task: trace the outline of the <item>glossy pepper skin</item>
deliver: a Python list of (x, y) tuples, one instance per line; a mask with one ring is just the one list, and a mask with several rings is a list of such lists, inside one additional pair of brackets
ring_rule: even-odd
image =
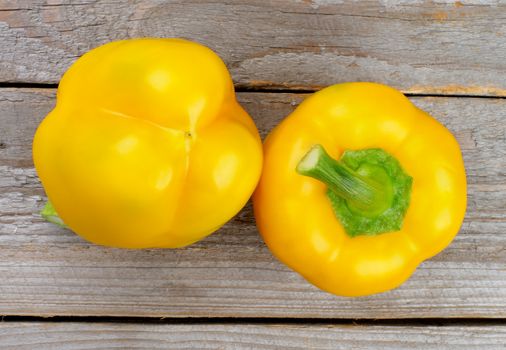
[[(341, 296), (361, 296), (386, 291), (398, 286), (407, 280), (421, 262), (437, 254), (449, 244), (457, 233), (464, 218), (466, 206), (466, 181), (464, 165), (458, 143), (447, 129), (426, 113), (413, 105), (404, 95), (390, 87), (373, 83), (343, 83), (326, 88), (309, 97), (268, 136), (264, 145), (264, 167), (261, 179), (254, 195), (254, 209), (258, 228), (267, 245), (276, 257), (321, 289)], [(412, 180), (409, 204), (400, 229), (375, 235), (365, 234), (352, 236), (346, 232), (334, 212), (327, 194), (328, 188), (323, 182), (298, 173), (301, 161), (315, 144), (322, 145), (333, 159), (339, 159), (345, 150), (382, 149), (395, 158)]]
[(213, 51), (199, 44), (179, 39), (151, 39), (147, 38), (112, 42), (88, 52), (75, 62), (62, 78), (58, 89), (56, 106), (38, 127), (33, 144), (33, 156), (36, 169), (50, 201), (65, 224), (82, 237), (97, 244), (124, 248), (179, 247), (191, 244), (218, 229), (242, 208), (252, 193), (260, 177), (262, 162), (261, 141), (253, 121), (237, 102), (231, 78), (223, 62)]

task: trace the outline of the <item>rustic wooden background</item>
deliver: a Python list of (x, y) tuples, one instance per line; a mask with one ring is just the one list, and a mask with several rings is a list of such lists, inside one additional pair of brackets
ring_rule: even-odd
[[(125, 349), (210, 348), (439, 349), (506, 349), (506, 5), (500, 1), (344, 1), (340, 0), (268, 1), (184, 1), (0, 0), (0, 316), (0, 349)], [(31, 164), (31, 142), (36, 126), (54, 105), (57, 84), (64, 71), (84, 52), (108, 41), (139, 36), (180, 37), (196, 40), (214, 49), (224, 59), (232, 73), (240, 102), (253, 116), (263, 136), (311, 92), (329, 84), (346, 81), (375, 81), (393, 85), (406, 93), (414, 103), (432, 114), (455, 134), (463, 150), (469, 183), (469, 201), (466, 219), (458, 236), (447, 250), (421, 265), (412, 278), (399, 289), (378, 295), (353, 299), (336, 297), (317, 290), (273, 258), (258, 235), (249, 205), (219, 232), (186, 249), (133, 251), (103, 248), (85, 242), (70, 232), (45, 222), (37, 215), (46, 198)]]

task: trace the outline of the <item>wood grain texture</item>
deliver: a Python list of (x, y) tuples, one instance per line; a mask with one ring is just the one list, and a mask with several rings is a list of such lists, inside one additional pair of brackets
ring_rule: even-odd
[[(469, 181), (469, 200), (467, 216), (460, 233), (448, 249), (436, 257), (422, 264), (411, 279), (399, 289), (379, 295), (354, 299), (336, 297), (318, 290), (275, 260), (261, 240), (255, 228), (253, 214), (249, 205), (221, 230), (202, 241), (185, 249), (136, 251), (105, 248), (89, 244), (70, 232), (43, 221), (38, 215), (45, 198), (31, 163), (31, 139), (37, 125), (54, 104), (54, 91), (49, 89), (0, 89), (0, 269), (0, 315), (88, 315), (197, 317), (318, 317), (325, 318), (506, 317), (506, 135), (504, 123), (506, 116), (506, 99), (429, 97), (412, 99), (415, 104), (431, 113), (453, 132), (462, 146)], [(306, 96), (304, 94), (241, 93), (238, 99), (254, 118), (263, 136)]]
[(79, 0), (5, 0), (0, 3), (0, 82), (56, 83), (74, 60), (92, 48), (109, 41), (134, 37), (182, 37), (200, 42), (214, 49), (227, 63), (238, 86), (257, 88), (311, 89), (344, 81), (375, 81), (388, 84), (408, 92), (434, 94), (493, 95), (506, 96), (506, 83), (504, 79), (506, 48), (505, 3), (498, 1), (474, 0), (439, 2), (390, 0), (364, 1), (320, 0), (295, 1), (283, 0), (274, 1), (248, 0), (219, 2), (195, 0), (136, 0), (128, 1), (106, 0), (99, 1)]
[(33, 350), (36, 346), (37, 350), (59, 350), (159, 349), (288, 349), (379, 350), (383, 349), (400, 350), (410, 349), (437, 350), (457, 349), (462, 350), (497, 350), (506, 348), (506, 326), (375, 326), (340, 325), (246, 324), (197, 324), (177, 325), (93, 323), (39, 323), (15, 322), (13, 323), (0, 323), (0, 349)]

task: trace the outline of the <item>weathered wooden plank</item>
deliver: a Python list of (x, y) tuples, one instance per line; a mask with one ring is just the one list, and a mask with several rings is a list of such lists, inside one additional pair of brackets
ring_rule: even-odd
[(344, 81), (379, 81), (413, 93), (481, 95), (506, 95), (506, 81), (502, 78), (506, 67), (506, 27), (504, 23), (506, 4), (493, 0), (442, 1), (438, 2), (390, 0), (370, 1), (317, 0), (301, 1), (282, 0), (269, 2), (259, 0), (215, 2), (192, 0), (143, 0), (125, 1), (8, 0), (0, 3), (0, 82), (17, 82), (56, 83), (69, 65), (78, 57), (91, 48), (112, 40), (144, 36), (188, 38), (208, 45), (221, 55), (228, 65), (238, 86), (301, 89), (311, 89)]
[(337, 350), (360, 349), (389, 349), (393, 350), (416, 349), (433, 350), (459, 349), (463, 350), (480, 349), (494, 350), (506, 348), (506, 326), (431, 326), (333, 325), (303, 324), (299, 325), (287, 324), (143, 324), (107, 323), (87, 323), (67, 322), (63, 323), (39, 322), (10, 322), (0, 324), (0, 349), (31, 350), (35, 347), (40, 350), (58, 349), (67, 350), (85, 349), (89, 350), (126, 349), (306, 349), (330, 349)]
[[(247, 317), (395, 318), (414, 317), (506, 317), (506, 142), (504, 122), (506, 114), (506, 100), (485, 98), (412, 98), (415, 103), (433, 114), (453, 131), (462, 146), (469, 179), (469, 201), (466, 219), (459, 235), (449, 248), (433, 259), (423, 264), (409, 281), (397, 290), (379, 295), (355, 299), (339, 298), (319, 291), (276, 261), (259, 238), (250, 205), (220, 231), (201, 242), (185, 249), (136, 251), (104, 248), (86, 243), (70, 232), (42, 221), (37, 213), (43, 204), (44, 195), (31, 164), (31, 138), (38, 123), (54, 104), (54, 91), (42, 89), (0, 89), (0, 98), (0, 197), (0, 314), (35, 315), (71, 315)], [(293, 109), (305, 96), (301, 94), (241, 93), (238, 98), (254, 118), (263, 135)]]

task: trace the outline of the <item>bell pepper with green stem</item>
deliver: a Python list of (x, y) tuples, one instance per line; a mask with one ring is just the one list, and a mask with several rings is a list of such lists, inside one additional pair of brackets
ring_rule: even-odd
[(342, 296), (360, 296), (386, 291), (398, 286), (408, 278), (422, 261), (435, 255), (447, 246), (458, 232), (464, 217), (466, 206), (466, 181), (464, 165), (458, 143), (447, 129), (426, 113), (417, 108), (402, 94), (387, 86), (371, 83), (345, 83), (328, 87), (308, 98), (267, 137), (264, 147), (264, 168), (260, 182), (254, 195), (254, 209), (259, 231), (273, 254), (319, 288)]
[(231, 78), (224, 64), (216, 54), (202, 45), (179, 39), (133, 39), (108, 43), (87, 53), (75, 62), (62, 78), (58, 90), (56, 106), (38, 127), (33, 144), (33, 156), (36, 169), (51, 204), (42, 213), (51, 221), (65, 225), (89, 241), (108, 246), (132, 248), (163, 247), (181, 247), (192, 243), (215, 231), (240, 210), (250, 197), (260, 176), (262, 161), (261, 141), (253, 121), (237, 102)]

